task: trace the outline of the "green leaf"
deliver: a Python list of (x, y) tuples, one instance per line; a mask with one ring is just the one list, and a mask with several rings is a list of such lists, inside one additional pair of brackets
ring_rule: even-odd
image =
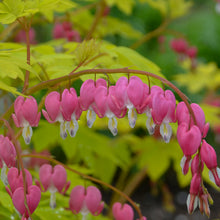
[(0, 81), (0, 89), (3, 90), (4, 90), (11, 93), (15, 95), (15, 94), (18, 95), (22, 95), (23, 96), (23, 94), (21, 94), (21, 93), (17, 91), (17, 89), (6, 84), (2, 81)]
[(21, 17), (24, 10), (24, 2), (21, 0), (5, 0), (1, 3), (0, 4), (0, 22), (2, 22), (4, 24), (12, 23), (13, 22), (19, 17)]

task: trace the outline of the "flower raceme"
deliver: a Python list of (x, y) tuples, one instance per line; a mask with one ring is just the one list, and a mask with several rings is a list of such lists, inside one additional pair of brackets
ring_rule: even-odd
[(34, 97), (30, 96), (25, 99), (23, 96), (20, 96), (15, 100), (14, 107), (15, 114), (12, 114), (12, 117), (16, 126), (18, 127), (22, 127), (23, 128), (22, 135), (24, 139), (26, 144), (29, 144), (31, 140), (32, 134), (32, 127), (37, 127), (42, 113), (38, 112), (38, 106), (36, 101)]

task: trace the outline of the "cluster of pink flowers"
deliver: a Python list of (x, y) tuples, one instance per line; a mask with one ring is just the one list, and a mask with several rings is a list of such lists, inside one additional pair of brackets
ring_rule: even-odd
[(184, 154), (181, 163), (182, 170), (184, 175), (188, 173), (189, 168), (191, 164), (192, 179), (190, 187), (190, 193), (188, 197), (187, 202), (188, 212), (192, 213), (199, 204), (200, 213), (204, 213), (209, 217), (210, 213), (208, 201), (209, 195), (204, 187), (202, 179), (202, 172), (205, 164), (210, 171), (210, 179), (220, 188), (220, 170), (217, 166), (217, 158), (216, 153), (213, 147), (206, 142), (205, 138), (207, 134), (209, 128), (209, 124), (205, 122), (205, 116), (203, 111), (200, 106), (194, 103), (191, 104), (191, 107), (194, 113), (195, 117), (196, 125), (193, 119), (189, 113), (185, 103), (181, 102), (177, 106), (176, 113), (178, 125), (177, 134), (177, 139)]
[(148, 85), (142, 82), (141, 79), (136, 76), (132, 76), (129, 80), (125, 77), (121, 77), (114, 86), (107, 87), (107, 82), (103, 79), (98, 79), (96, 82), (91, 79), (84, 81), (80, 90), (80, 95), (78, 98), (75, 91), (73, 88), (63, 90), (62, 96), (57, 92), (52, 92), (45, 98), (45, 106), (47, 111), (43, 110), (43, 114), (47, 120), (51, 123), (58, 121), (60, 122), (61, 136), (64, 139), (67, 135), (66, 129), (68, 130), (71, 136), (75, 136), (78, 126), (77, 120), (80, 118), (82, 111), (87, 111), (87, 125), (91, 128), (96, 118), (96, 114), (100, 118), (106, 117), (109, 118), (108, 127), (111, 132), (114, 136), (117, 134), (117, 118), (122, 118), (128, 115), (129, 124), (131, 128), (134, 128), (137, 120), (137, 113), (140, 114), (145, 113), (148, 118), (146, 122), (146, 126), (150, 134), (154, 134), (156, 124), (160, 126), (160, 133), (166, 143), (169, 142), (172, 134), (172, 130), (169, 123), (176, 122), (175, 112), (176, 102), (174, 94), (169, 90), (164, 91), (159, 86), (153, 86), (149, 89)]
[(189, 46), (188, 42), (184, 39), (182, 38), (178, 38), (180, 39), (174, 39), (170, 42), (170, 46), (173, 51), (178, 54), (179, 58), (179, 61), (181, 61), (185, 60), (186, 57), (190, 58), (191, 62), (192, 69), (196, 67), (196, 62), (197, 52), (197, 47), (193, 46)]
[[(122, 118), (128, 115), (129, 124), (131, 128), (135, 127), (138, 114), (146, 114), (147, 117), (146, 124), (149, 134), (153, 134), (156, 126), (160, 126), (160, 133), (163, 139), (167, 144), (170, 140), (172, 135), (172, 130), (170, 123), (178, 122), (177, 135), (177, 139), (184, 155), (181, 161), (182, 170), (184, 175), (187, 174), (191, 166), (192, 179), (190, 187), (190, 193), (187, 200), (188, 213), (192, 213), (198, 204), (201, 212), (209, 216), (210, 211), (208, 201), (209, 195), (204, 187), (201, 175), (205, 164), (210, 171), (210, 178), (216, 185), (220, 187), (220, 170), (217, 166), (217, 158), (214, 148), (208, 144), (205, 140), (209, 128), (209, 124), (205, 122), (205, 116), (203, 111), (199, 105), (194, 103), (190, 104), (192, 112), (191, 113), (185, 103), (181, 102), (176, 105), (176, 100), (172, 91), (163, 89), (157, 86), (152, 86), (151, 88), (135, 75), (129, 78), (123, 77), (119, 78), (116, 84), (108, 87), (105, 79), (99, 79), (95, 81), (91, 79), (87, 80), (82, 84), (79, 98), (74, 88), (66, 89), (61, 94), (55, 91), (48, 94), (45, 100), (45, 106), (46, 110), (41, 111), (49, 123), (60, 122), (60, 136), (65, 139), (68, 131), (70, 136), (74, 137), (79, 127), (78, 121), (83, 111), (87, 111), (87, 124), (90, 129), (96, 118), (96, 114), (100, 118), (106, 117), (109, 119), (108, 126), (113, 135), (117, 135), (117, 118)], [(33, 186), (31, 176), (27, 170), (25, 170), (26, 177), (27, 201), (30, 213), (27, 211), (24, 205), (24, 194), (23, 181), (21, 172), (14, 168), (16, 160), (16, 152), (13, 143), (6, 137), (0, 135), (0, 157), (1, 177), (5, 185), (9, 184), (10, 188), (6, 188), (12, 199), (14, 205), (21, 215), (23, 219), (28, 218), (31, 213), (35, 210), (40, 200), (41, 191), (50, 191), (51, 195), (50, 205), (52, 209), (56, 206), (55, 193), (65, 194), (71, 184), (67, 180), (66, 170), (60, 164), (53, 167), (49, 164), (45, 164), (40, 167), (39, 175), (40, 181), (36, 181), (37, 186)], [(23, 131), (22, 134), (26, 143), (30, 143), (32, 134), (32, 126), (38, 126), (41, 114), (38, 110), (38, 106), (36, 101), (32, 96), (25, 98), (20, 96), (15, 100), (14, 107), (15, 113), (12, 117), (17, 127), (22, 127)], [(86, 189), (81, 186), (77, 186), (72, 191), (70, 197), (70, 208), (74, 214), (81, 212), (84, 219), (89, 212), (96, 216), (103, 210), (104, 204), (101, 200), (101, 194), (96, 187), (91, 186)], [(116, 220), (133, 219), (133, 211), (130, 205), (117, 203), (113, 207), (113, 214)], [(7, 167), (12, 167), (6, 176)], [(142, 220), (146, 219), (144, 216)]]
[(60, 23), (56, 23), (53, 30), (53, 37), (54, 39), (65, 38), (69, 41), (72, 41), (81, 42), (81, 38), (80, 35), (78, 31), (72, 29), (72, 25), (71, 23), (66, 21), (67, 22)]

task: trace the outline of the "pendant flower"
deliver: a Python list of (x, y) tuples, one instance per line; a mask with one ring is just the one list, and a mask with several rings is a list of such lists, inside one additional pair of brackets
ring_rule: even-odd
[[(66, 194), (65, 193), (68, 189), (70, 185), (70, 181), (67, 182), (67, 175), (66, 171), (63, 166), (59, 165), (57, 165), (53, 168), (52, 166), (48, 164), (44, 164), (44, 165), (40, 167), (39, 174), (40, 182), (38, 181), (36, 181), (36, 185), (44, 192), (48, 190), (49, 190), (51, 194), (50, 201), (50, 206), (52, 209), (56, 207), (56, 199), (55, 194), (57, 191), (62, 194)], [(40, 181), (42, 184), (44, 189), (41, 189)]]
[(16, 126), (18, 127), (22, 127), (23, 128), (22, 135), (26, 144), (29, 144), (31, 140), (32, 134), (32, 127), (37, 127), (42, 113), (38, 112), (38, 106), (36, 101), (34, 97), (30, 96), (29, 97), (25, 99), (23, 96), (19, 96), (15, 101), (14, 106), (15, 114), (12, 114), (12, 117)]
[(69, 205), (71, 210), (74, 214), (78, 214), (80, 212), (83, 216), (83, 220), (86, 220), (86, 216), (90, 213), (95, 216), (99, 215), (102, 211), (104, 207), (104, 202), (101, 202), (102, 197), (100, 192), (99, 189), (93, 186), (89, 186), (86, 190), (83, 186), (78, 185), (72, 189), (70, 196)]
[(15, 148), (13, 144), (9, 139), (8, 137), (4, 137), (3, 135), (0, 135), (0, 159), (1, 177), (2, 182), (3, 180), (4, 185), (7, 185), (8, 183), (6, 171), (7, 171), (7, 167), (9, 168), (15, 166), (16, 160), (16, 153)]

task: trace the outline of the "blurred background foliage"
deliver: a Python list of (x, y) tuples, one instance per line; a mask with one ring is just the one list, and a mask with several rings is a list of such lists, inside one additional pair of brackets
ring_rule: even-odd
[[(61, 1), (39, 0), (2, 0), (0, 4), (0, 76), (1, 114), (3, 114), (22, 90), (26, 70), (30, 71), (30, 87), (47, 80), (67, 75), (85, 59), (79, 70), (97, 68), (117, 68), (126, 67), (148, 71), (167, 78), (189, 97), (189, 101), (199, 103), (204, 111), (211, 128), (207, 138), (208, 142), (214, 146), (218, 154), (220, 154), (220, 89), (220, 15), (215, 9), (217, 3), (213, 0), (120, 0), (65, 0)], [(151, 138), (148, 134), (146, 128), (146, 115), (138, 115), (138, 119), (134, 130), (129, 127), (127, 118), (118, 120), (118, 135), (114, 138), (107, 128), (107, 119), (96, 119), (92, 129), (87, 128), (85, 112), (79, 120), (79, 130), (76, 137), (62, 140), (59, 134), (59, 126), (55, 124), (50, 124), (42, 118), (38, 127), (35, 128), (31, 144), (27, 148), (22, 138), (18, 138), (24, 153), (43, 152), (53, 155), (56, 159), (81, 172), (91, 175), (115, 186), (132, 197), (139, 203), (144, 215), (150, 219), (207, 219), (196, 212), (191, 218), (187, 213), (185, 202), (189, 185), (191, 178), (191, 174), (184, 176), (181, 171), (180, 164), (182, 153), (175, 138), (177, 125), (172, 126), (174, 133), (171, 143), (167, 144), (162, 142), (158, 132)], [(36, 219), (66, 219), (71, 218), (80, 220), (80, 216), (74, 216), (67, 210), (69, 193), (74, 186), (85, 182), (80, 176), (68, 172), (68, 178), (71, 182), (71, 186), (66, 196), (57, 195), (57, 208), (52, 211), (49, 207), (49, 196), (46, 192), (32, 218)], [(26, 64), (26, 49), (25, 44), (16, 38), (23, 27), (19, 23), (24, 15), (29, 21), (31, 14), (35, 40), (31, 46), (31, 66)], [(184, 38), (188, 44), (197, 48), (198, 52), (192, 67), (192, 60), (188, 58), (181, 60), (170, 46), (171, 39)], [(65, 38), (57, 39), (54, 35), (55, 24), (70, 21), (72, 30), (76, 31), (81, 38), (77, 40)], [(0, 217), (18, 219), (8, 196), (1, 184)], [(106, 210), (104, 215), (95, 218), (106, 220), (111, 218), (110, 208), (114, 201), (124, 201), (120, 197), (101, 185), (106, 205)], [(32, 94), (38, 101), (40, 111), (44, 106), (44, 99), (46, 94), (55, 89), (51, 87), (36, 91)], [(80, 87), (83, 81), (90, 78), (95, 78), (91, 74), (74, 80), (72, 84), (79, 96)], [(220, 218), (219, 206), (215, 205), (211, 209), (211, 219)], [(122, 74), (108, 76), (113, 85)], [(204, 175), (205, 182), (215, 187), (210, 181), (207, 170)], [(220, 201), (218, 192), (211, 188), (214, 193), (214, 201)], [(31, 169), (34, 178), (38, 178), (37, 167)], [(156, 80), (151, 79), (151, 85), (163, 85)], [(30, 168), (30, 159), (25, 158), (25, 165)], [(62, 90), (69, 82), (65, 82), (58, 87)], [(82, 39), (97, 39), (82, 43)], [(143, 82), (149, 83), (146, 77), (142, 77)], [(104, 74), (99, 76), (108, 80)], [(94, 184), (87, 181), (86, 185)], [(88, 219), (94, 219), (91, 215)]]

